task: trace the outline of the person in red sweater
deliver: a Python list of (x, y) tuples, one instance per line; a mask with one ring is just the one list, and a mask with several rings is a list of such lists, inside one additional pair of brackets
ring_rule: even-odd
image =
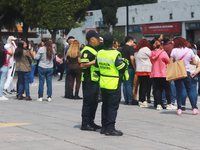
[(164, 88), (166, 92), (166, 96), (167, 102), (168, 104), (166, 109), (170, 110), (178, 108), (172, 105), (171, 104), (171, 89), (170, 84), (167, 80), (166, 82), (166, 66), (169, 62), (170, 60), (168, 55), (163, 49), (162, 43), (159, 41), (155, 41), (155, 42), (153, 45), (153, 46), (155, 50), (152, 51), (150, 55), (150, 60), (152, 64), (151, 75), (150, 73), (150, 78), (153, 78), (154, 86), (154, 100), (156, 101), (157, 105), (157, 110), (161, 110), (163, 109), (161, 105), (162, 96), (162, 92)]

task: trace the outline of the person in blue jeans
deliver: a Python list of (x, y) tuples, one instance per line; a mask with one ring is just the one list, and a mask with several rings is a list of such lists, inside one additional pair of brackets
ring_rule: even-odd
[(39, 77), (39, 88), (38, 92), (39, 96), (37, 97), (41, 98), (43, 97), (43, 93), (44, 87), (45, 77), (46, 79), (47, 89), (47, 93), (48, 101), (50, 101), (52, 94), (52, 80), (53, 72), (53, 68), (46, 68), (38, 67)]
[(31, 68), (32, 70), (30, 74), (30, 85), (34, 85), (32, 86), (36, 85), (34, 82), (34, 75), (37, 63), (37, 61), (33, 58), (35, 58), (36, 52), (35, 50), (32, 50), (31, 53), (33, 59), (32, 60)]
[(187, 77), (177, 80), (175, 80), (175, 83), (177, 95), (177, 100), (178, 108), (177, 115), (181, 115), (182, 113), (182, 103), (185, 98), (186, 98), (183, 92), (186, 90), (184, 90), (186, 87), (187, 94), (189, 98), (190, 102), (192, 106), (193, 111), (193, 115), (195, 115), (199, 114), (199, 112), (196, 104), (195, 103), (195, 96), (192, 90), (192, 83), (190, 73), (190, 64), (195, 65), (196, 65), (196, 62), (194, 52), (189, 48), (188, 47), (187, 41), (183, 38), (181, 37), (179, 37), (175, 39), (174, 44), (174, 48), (171, 53), (170, 56), (170, 63), (172, 63), (175, 61), (182, 60), (184, 61), (187, 73)]
[(4, 50), (3, 46), (3, 42), (1, 40), (0, 43), (0, 100), (7, 100), (9, 99), (4, 96), (3, 95), (3, 90), (5, 81), (7, 74), (8, 68), (8, 64), (6, 54), (13, 55), (13, 45), (10, 46), (12, 46), (11, 48), (11, 52), (7, 51), (9, 50)]
[(44, 38), (43, 37), (42, 42), (44, 42), (44, 46), (39, 49), (36, 55), (36, 60), (40, 60), (38, 65), (39, 81), (38, 97), (37, 101), (41, 102), (43, 100), (43, 96), (44, 84), (46, 78), (47, 90), (47, 101), (50, 102), (51, 102), (52, 98), (52, 85), (53, 67), (53, 60), (55, 57), (55, 53), (52, 48), (52, 44), (47, 40), (49, 39)]
[[(198, 55), (195, 54), (195, 58), (197, 65), (190, 65), (190, 75), (192, 78), (191, 77), (192, 91), (195, 98), (194, 104), (195, 104), (196, 106), (198, 97), (197, 90), (198, 75), (197, 73), (199, 72), (200, 68), (200, 57), (199, 59)], [(182, 103), (182, 108), (183, 112), (185, 110), (186, 102), (186, 98), (185, 98)], [(186, 92), (186, 88), (185, 91), (183, 93), (185, 97), (187, 96)]]
[[(195, 76), (192, 78), (191, 79), (192, 86), (191, 86), (193, 94), (195, 99), (194, 104), (197, 104), (197, 84), (198, 78), (199, 77)], [(184, 91), (182, 93), (184, 97), (184, 98), (182, 102), (182, 110), (185, 111), (186, 102), (187, 92), (185, 88)]]
[(18, 96), (18, 100), (23, 100), (23, 96), (22, 95), (24, 91), (22, 90), (24, 90), (23, 86), (25, 87), (26, 99), (27, 100), (32, 100), (32, 98), (30, 96), (29, 84), (30, 78), (31, 67), (32, 59), (31, 54), (25, 49), (27, 46), (26, 42), (22, 41), (19, 41), (18, 46), (15, 52), (14, 56), (16, 60), (16, 71), (18, 72), (19, 82), (18, 90), (19, 94)]
[(133, 86), (133, 82), (135, 74), (134, 67), (135, 67), (134, 54), (134, 49), (133, 47), (135, 43), (134, 42), (133, 38), (131, 36), (127, 36), (125, 39), (125, 43), (126, 43), (122, 48), (120, 51), (122, 55), (122, 57), (128, 60), (129, 62), (128, 70), (129, 76), (129, 80), (124, 79), (123, 82), (123, 92), (125, 101), (124, 104), (127, 105), (138, 105), (138, 104), (137, 100), (133, 100), (133, 92), (132, 94)]
[[(176, 99), (176, 90), (174, 81), (172, 81), (170, 82), (171, 90), (171, 104), (173, 104), (174, 106)], [(166, 99), (165, 89), (164, 91), (163, 89), (162, 96), (162, 102), (163, 104), (167, 104)]]
[(129, 78), (127, 81), (124, 77), (123, 84), (123, 92), (125, 100), (125, 104), (131, 104), (131, 103), (133, 100), (133, 95), (132, 91), (133, 87), (133, 82), (135, 74), (134, 69), (128, 69), (129, 77)]

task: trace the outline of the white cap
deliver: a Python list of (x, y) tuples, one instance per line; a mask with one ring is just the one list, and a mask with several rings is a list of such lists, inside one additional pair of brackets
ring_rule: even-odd
[(10, 44), (12, 40), (14, 40), (18, 39), (13, 36), (9, 36), (7, 40), (7, 43)]
[(103, 40), (103, 38), (101, 37), (98, 38), (101, 40)]

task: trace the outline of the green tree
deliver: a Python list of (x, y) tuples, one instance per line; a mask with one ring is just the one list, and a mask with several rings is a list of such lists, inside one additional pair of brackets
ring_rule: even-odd
[[(15, 27), (15, 22), (16, 24), (17, 19), (16, 15), (18, 14), (17, 9), (18, 0), (9, 0), (11, 1), (4, 0), (0, 0), (0, 30), (4, 27), (9, 29), (13, 29), (11, 28)], [(1, 31), (0, 32), (0, 40), (2, 40)]]
[(87, 8), (90, 4), (90, 0), (69, 0), (71, 1), (63, 0), (39, 0), (35, 1), (31, 0), (22, 0), (22, 5), (21, 5), (23, 9), (22, 14), (23, 14), (25, 23), (32, 27), (36, 27), (45, 28), (51, 33), (53, 41), (55, 41), (56, 36), (56, 32), (61, 29), (65, 29), (65, 33), (69, 32), (72, 28), (80, 27), (82, 24), (80, 23), (85, 17), (86, 12)]
[(117, 2), (118, 1), (113, 0), (115, 1), (111, 0), (103, 0), (102, 3), (104, 7), (101, 9), (103, 17), (103, 23), (109, 26), (110, 28), (110, 25), (115, 26), (117, 24), (118, 20), (116, 17), (117, 9), (118, 9)]
[(115, 30), (114, 30), (111, 32), (106, 33), (108, 32), (101, 32), (99, 33), (103, 36), (102, 37), (104, 37), (104, 35), (108, 34), (112, 34), (114, 39), (115, 40), (119, 42), (119, 43), (124, 42), (125, 38), (125, 33)]

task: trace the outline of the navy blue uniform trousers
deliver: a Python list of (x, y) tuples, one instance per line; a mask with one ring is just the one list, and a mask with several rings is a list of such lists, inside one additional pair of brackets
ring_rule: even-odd
[(102, 123), (102, 128), (111, 129), (115, 129), (115, 125), (117, 114), (117, 112), (118, 110), (121, 97), (121, 84), (119, 83), (120, 84), (116, 90), (112, 90), (104, 89), (101, 88), (102, 96), (102, 103), (103, 101), (102, 108), (102, 121), (101, 119)]
[(82, 126), (91, 125), (95, 124), (94, 123), (95, 116), (98, 104), (98, 98), (99, 86), (98, 82), (94, 82), (89, 80), (82, 82), (83, 98), (82, 115)]

